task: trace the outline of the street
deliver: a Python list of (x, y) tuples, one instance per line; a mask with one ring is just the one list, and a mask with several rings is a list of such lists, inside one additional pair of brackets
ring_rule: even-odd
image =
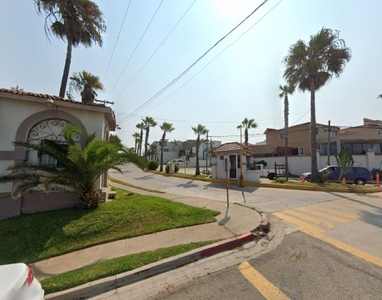
[[(381, 193), (368, 195), (340, 193), (319, 192), (247, 187), (243, 188), (231, 187), (229, 193), (229, 200), (250, 207), (255, 207), (275, 216), (283, 229), (287, 235), (278, 247), (267, 253), (250, 257), (242, 252), (234, 252), (235, 260), (234, 264), (231, 258), (226, 257), (227, 265), (220, 262), (220, 268), (212, 272), (198, 273), (194, 276), (186, 275), (181, 281), (182, 268), (173, 274), (163, 274), (155, 279), (148, 279), (132, 287), (121, 288), (112, 297), (110, 293), (106, 298), (98, 297), (94, 299), (122, 299), (129, 290), (129, 299), (289, 299), (381, 299), (382, 273), (382, 198)], [(111, 173), (112, 177), (127, 181), (135, 185), (179, 195), (192, 195), (215, 200), (226, 201), (226, 190), (223, 186), (206, 182), (169, 177), (143, 172), (132, 166), (123, 166), (124, 174)], [(209, 261), (193, 267), (208, 270)], [(136, 297), (132, 297), (132, 288)]]

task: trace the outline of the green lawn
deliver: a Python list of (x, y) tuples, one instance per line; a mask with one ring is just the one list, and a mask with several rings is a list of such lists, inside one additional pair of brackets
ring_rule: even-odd
[(215, 217), (219, 212), (190, 206), (168, 200), (163, 198), (130, 193), (117, 188), (117, 200), (102, 204), (99, 208), (90, 210), (68, 209), (59, 210), (22, 216), (0, 221), (0, 241), (0, 264), (19, 262), (29, 263), (95, 245), (124, 238), (128, 238), (170, 229), (206, 223), (215, 221)]
[(53, 293), (59, 291), (64, 290), (99, 279), (118, 274), (132, 270), (157, 261), (196, 249), (215, 242), (217, 241), (208, 241), (204, 242), (200, 242), (183, 245), (179, 245), (171, 247), (158, 249), (157, 250), (144, 252), (116, 258), (108, 260), (89, 266), (80, 269), (67, 272), (41, 280), (42, 286), (46, 294)]

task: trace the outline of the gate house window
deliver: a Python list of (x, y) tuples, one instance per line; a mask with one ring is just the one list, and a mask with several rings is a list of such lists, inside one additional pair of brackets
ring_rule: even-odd
[[(38, 153), (38, 162), (40, 165), (45, 164), (43, 165), (48, 165), (56, 167), (61, 167), (59, 163), (56, 159), (49, 155), (39, 152)], [(49, 140), (42, 140), (40, 144), (43, 145), (48, 145), (55, 148), (66, 156), (68, 150), (67, 145), (66, 143)]]
[[(62, 134), (62, 129), (70, 123), (65, 120), (59, 119), (48, 119), (40, 122), (32, 127), (28, 135), (28, 142), (41, 145), (46, 144), (54, 145), (58, 147), (58, 149), (67, 152), (67, 147), (66, 142)], [(39, 164), (47, 164), (58, 167), (57, 162), (54, 158), (48, 155), (45, 155), (36, 151), (30, 151), (29, 153), (28, 160), (33, 161)], [(77, 134), (73, 137), (76, 143), (80, 144), (81, 140), (81, 136)]]

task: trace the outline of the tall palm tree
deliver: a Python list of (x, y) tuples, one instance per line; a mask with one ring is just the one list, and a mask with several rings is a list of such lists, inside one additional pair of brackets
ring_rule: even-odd
[(148, 143), (150, 128), (154, 127), (158, 124), (157, 123), (152, 117), (145, 117), (147, 118), (143, 119), (142, 120), (144, 124), (145, 134), (145, 150), (144, 154), (147, 159), (148, 153)]
[(170, 133), (171, 132), (175, 129), (172, 125), (173, 125), (172, 123), (164, 122), (163, 123), (160, 127), (160, 128), (163, 132), (161, 142), (161, 149), (160, 166), (160, 172), (163, 172), (163, 162), (164, 144), (166, 136), (166, 133)]
[(134, 153), (137, 154), (138, 154), (138, 147), (140, 139), (140, 134), (136, 132), (131, 136), (133, 136), (135, 145), (134, 146)]
[(202, 135), (206, 135), (208, 133), (208, 129), (204, 125), (198, 124), (197, 127), (192, 127), (192, 129), (197, 136), (196, 145), (196, 164), (195, 175), (200, 175), (199, 159), (199, 155), (200, 139)]
[(54, 164), (39, 164), (31, 161), (21, 164), (16, 164), (8, 167), (9, 175), (0, 176), (0, 183), (13, 182), (13, 196), (19, 196), (28, 193), (39, 191), (39, 192), (60, 191), (73, 191), (79, 195), (79, 206), (86, 209), (98, 206), (101, 199), (101, 195), (95, 183), (98, 178), (109, 169), (121, 170), (116, 166), (123, 163), (128, 156), (121, 146), (100, 139), (96, 139), (94, 133), (86, 138), (85, 145), (83, 149), (76, 143), (75, 138), (78, 135), (83, 135), (82, 130), (74, 125), (68, 125), (63, 128), (63, 136), (66, 142), (66, 146), (54, 142), (41, 144), (36, 144), (32, 142), (14, 142), (14, 145), (24, 147), (32, 151), (34, 150), (51, 157), (58, 163)]
[(96, 90), (104, 90), (103, 84), (100, 82), (99, 77), (92, 74), (86, 71), (83, 71), (78, 73), (74, 73), (70, 78), (71, 82), (70, 83), (70, 89), (74, 89), (75, 91), (80, 92), (83, 103), (94, 103), (95, 98), (97, 95)]
[(77, 47), (81, 44), (87, 47), (97, 44), (101, 47), (103, 42), (101, 34), (106, 31), (106, 26), (101, 12), (97, 4), (89, 0), (34, 0), (37, 7), (38, 13), (46, 12), (45, 23), (45, 31), (48, 37), (50, 33), (67, 42), (67, 46), (66, 57), (60, 89), (59, 96), (63, 98), (65, 94), (70, 68), (73, 47)]
[(327, 28), (323, 28), (315, 35), (311, 36), (308, 44), (302, 40), (298, 41), (290, 47), (289, 54), (285, 57), (284, 62), (286, 66), (284, 73), (284, 77), (289, 85), (297, 86), (300, 91), (310, 91), (311, 121), (311, 182), (317, 182), (317, 161), (316, 126), (315, 93), (320, 87), (325, 85), (334, 75), (337, 77), (343, 72), (345, 65), (351, 58), (350, 49), (346, 47), (345, 41), (339, 38), (339, 31), (335, 31)]
[(136, 128), (140, 130), (139, 144), (138, 145), (139, 150), (137, 153), (137, 155), (139, 151), (139, 153), (140, 157), (142, 154), (142, 149), (143, 135), (144, 123), (143, 122), (136, 124)]
[(284, 129), (285, 149), (285, 164), (286, 180), (288, 181), (289, 174), (288, 159), (288, 136), (289, 116), (289, 105), (288, 96), (293, 94), (295, 89), (296, 88), (292, 85), (285, 85), (281, 86), (282, 85), (279, 86), (280, 92), (279, 97), (284, 99), (284, 120), (285, 124)]
[(246, 147), (248, 144), (248, 139), (249, 141), (248, 134), (248, 129), (251, 128), (257, 128), (257, 124), (254, 119), (249, 119), (245, 118), (240, 125), (237, 126), (238, 130), (240, 127), (244, 127), (245, 143)]

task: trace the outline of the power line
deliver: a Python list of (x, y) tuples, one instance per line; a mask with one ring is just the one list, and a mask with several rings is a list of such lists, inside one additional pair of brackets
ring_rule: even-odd
[(165, 0), (162, 0), (158, 6), (155, 12), (147, 26), (138, 42), (135, 47), (129, 58), (118, 77), (115, 83), (109, 93), (109, 94), (112, 92), (119, 81), (126, 68), (131, 60), (137, 49), (144, 37), (150, 26), (161, 6), (164, 1)]
[(129, 0), (128, 6), (127, 6), (124, 17), (122, 22), (113, 48), (112, 53), (109, 60), (105, 73), (103, 77), (103, 80), (105, 80), (107, 73), (109, 69), (110, 63), (111, 65), (112, 58), (113, 58), (117, 43), (118, 43), (120, 35), (122, 29), (128, 12), (130, 6), (131, 0)]
[(175, 91), (165, 98), (163, 100), (150, 110), (147, 112), (149, 112), (156, 108), (179, 91), (181, 89), (185, 86), (191, 81), (198, 75), (209, 65), (222, 54), (225, 50), (233, 45), (241, 38), (247, 33), (265, 17), (275, 8), (284, 0), (280, 0), (277, 4), (272, 7), (269, 11), (243, 33), (236, 39), (231, 43), (228, 45), (211, 60), (193, 76), (177, 89)]
[(135, 79), (141, 72), (151, 60), (152, 58), (158, 51), (172, 33), (178, 25), (183, 19), (188, 12), (194, 4), (195, 4), (196, 0), (194, 0), (181, 17), (173, 27), (163, 40), (152, 54), (144, 64), (139, 70), (133, 77), (123, 90), (121, 92), (115, 99), (116, 100), (120, 97), (131, 84)]
[(240, 26), (257, 11), (260, 7), (264, 5), (268, 0), (264, 0), (264, 1), (236, 26), (220, 39), (193, 63), (185, 70), (173, 80), (153, 96), (143, 104), (135, 110), (128, 116), (124, 118), (124, 119), (120, 121), (123, 122), (136, 113), (141, 110), (152, 102), (162, 94), (173, 85), (185, 75), (200, 61), (213, 49), (232, 33), (235, 30)]

